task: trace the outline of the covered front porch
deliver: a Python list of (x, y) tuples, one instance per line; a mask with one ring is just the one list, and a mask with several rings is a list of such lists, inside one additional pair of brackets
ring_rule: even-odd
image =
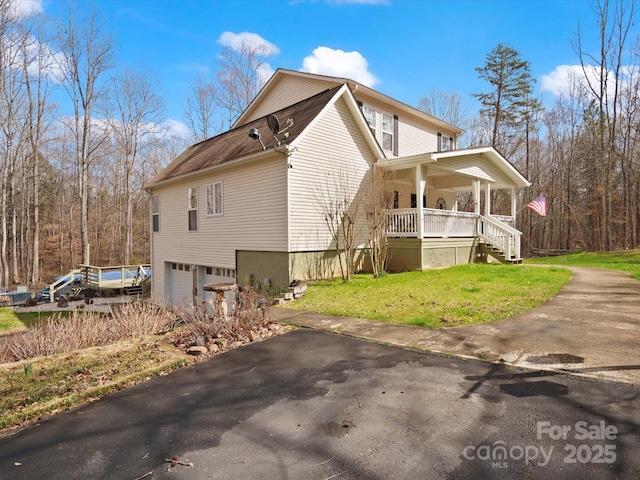
[[(388, 236), (393, 255), (401, 253), (406, 257), (407, 251), (402, 252), (403, 248), (420, 250), (420, 262), (416, 257), (407, 263), (407, 268), (429, 268), (433, 262), (425, 263), (424, 259), (434, 253), (426, 250), (446, 249), (449, 253), (450, 261), (438, 261), (445, 266), (449, 263), (467, 263), (477, 257), (488, 254), (503, 262), (517, 263), (521, 261), (521, 232), (515, 229), (517, 208), (516, 188), (529, 186), (529, 182), (492, 147), (458, 150), (381, 160), (378, 165), (393, 173), (389, 186), (394, 208), (387, 210)], [(495, 214), (492, 207), (492, 191), (503, 190), (508, 198), (506, 210)], [(466, 253), (459, 255), (460, 247)], [(451, 255), (451, 249), (455, 249), (455, 255)], [(504, 201), (501, 210), (505, 210)]]

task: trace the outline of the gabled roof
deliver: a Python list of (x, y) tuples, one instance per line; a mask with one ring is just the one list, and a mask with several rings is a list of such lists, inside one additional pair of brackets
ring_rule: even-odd
[[(144, 188), (148, 188), (198, 172), (223, 165), (230, 162), (257, 156), (266, 153), (271, 153), (273, 148), (277, 146), (277, 141), (268, 129), (265, 116), (240, 127), (235, 128), (191, 146), (180, 155), (150, 181)], [(297, 138), (314, 120), (339, 92), (343, 85), (338, 85), (300, 102), (277, 111), (273, 112), (284, 127), (286, 120), (290, 118), (294, 120), (293, 124), (287, 131), (289, 135), (286, 144), (292, 144)], [(249, 137), (248, 133), (251, 128), (257, 128), (261, 133), (261, 139), (267, 149), (263, 150), (260, 142)]]
[(233, 127), (239, 126), (243, 124), (245, 118), (248, 118), (256, 106), (261, 103), (262, 99), (269, 95), (274, 85), (283, 77), (287, 75), (303, 77), (326, 81), (328, 85), (334, 84), (348, 84), (353, 92), (362, 91), (368, 96), (388, 105), (393, 105), (400, 111), (409, 113), (425, 120), (437, 126), (457, 131), (457, 135), (461, 135), (465, 132), (458, 127), (386, 95), (351, 79), (303, 72), (279, 68), (270, 78), (258, 94), (252, 101), (234, 124)]

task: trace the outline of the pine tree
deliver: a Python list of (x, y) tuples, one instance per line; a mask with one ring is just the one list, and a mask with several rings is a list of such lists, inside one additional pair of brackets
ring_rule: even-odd
[(526, 135), (523, 129), (528, 131), (532, 116), (542, 108), (540, 102), (532, 96), (534, 80), (530, 73), (530, 63), (522, 59), (519, 52), (507, 45), (500, 44), (487, 54), (484, 66), (475, 68), (480, 78), (488, 82), (491, 87), (490, 92), (471, 94), (483, 104), (480, 114), (490, 120), (491, 130), (491, 146), (506, 154), (513, 153)]

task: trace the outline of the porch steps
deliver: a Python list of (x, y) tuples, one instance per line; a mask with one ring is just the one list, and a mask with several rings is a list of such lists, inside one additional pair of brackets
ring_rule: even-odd
[(502, 249), (489, 243), (484, 242), (479, 244), (482, 254), (486, 254), (490, 255), (494, 258), (502, 263), (507, 264), (522, 264), (523, 260), (514, 256), (508, 259), (506, 258), (505, 253)]

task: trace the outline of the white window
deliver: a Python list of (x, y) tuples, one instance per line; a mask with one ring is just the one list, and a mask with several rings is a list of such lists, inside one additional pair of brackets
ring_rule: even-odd
[(159, 218), (160, 214), (159, 209), (159, 196), (151, 196), (151, 212), (152, 228), (152, 232), (159, 232)]
[(374, 135), (375, 138), (376, 135), (376, 127), (377, 111), (373, 108), (369, 106), (365, 105), (363, 107), (363, 111), (365, 118), (367, 121)]
[(214, 215), (223, 215), (223, 182), (217, 182), (212, 184), (207, 185), (207, 215), (213, 216)]
[(394, 119), (392, 115), (386, 113), (382, 113), (382, 149), (389, 151), (393, 151)]
[(190, 187), (188, 194), (188, 231), (198, 231), (198, 187)]
[(379, 111), (374, 108), (364, 104), (362, 107), (363, 114), (372, 131), (375, 138), (385, 151), (391, 152), (397, 156), (397, 139), (395, 138), (397, 134), (397, 127), (398, 117), (391, 114)]
[(452, 137), (448, 137), (440, 133), (438, 133), (438, 151), (449, 151), (454, 149), (453, 143), (453, 139)]

